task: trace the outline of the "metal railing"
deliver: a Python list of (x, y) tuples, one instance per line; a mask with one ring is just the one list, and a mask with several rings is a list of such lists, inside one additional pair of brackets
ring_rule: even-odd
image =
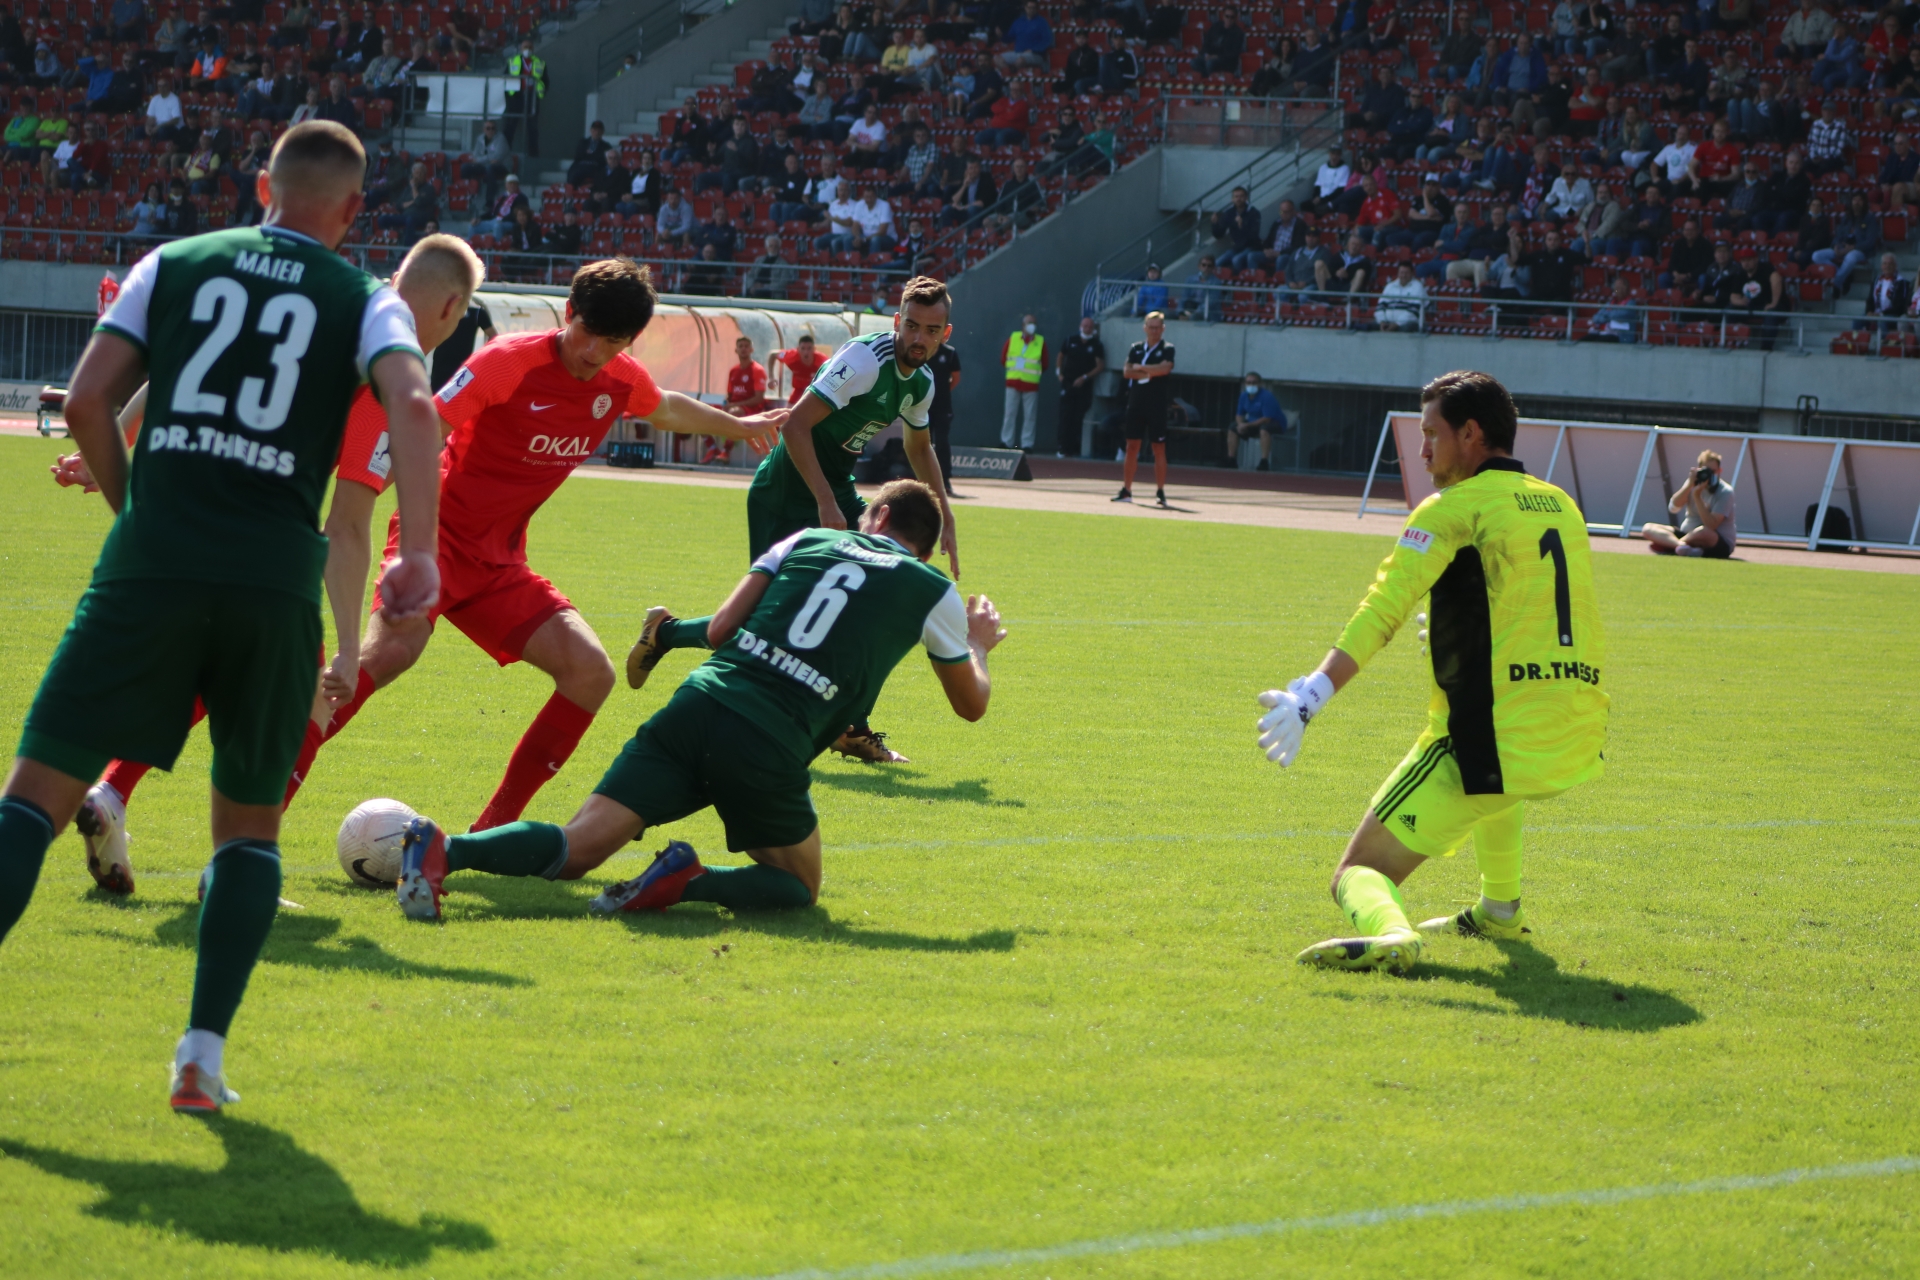
[(689, 15), (696, 21), (706, 14), (692, 13), (682, 0), (666, 0), (649, 8), (643, 8), (631, 22), (619, 28), (603, 40), (597, 55), (596, 73), (591, 88), (601, 87), (617, 76), (627, 54), (634, 54), (637, 63), (644, 61), (649, 50), (678, 36), (689, 28)]
[(1160, 309), (1170, 319), (1372, 331), (1391, 325), (1396, 331), (1443, 335), (1725, 349), (1789, 350), (1800, 353), (1829, 352), (1837, 338), (1848, 338), (1849, 354), (1893, 357), (1920, 356), (1920, 314), (1895, 319), (1796, 312), (1750, 313), (1740, 308), (1483, 298), (1475, 295), (1430, 294), (1424, 297), (1388, 297), (1372, 291), (1320, 290), (1283, 284), (1147, 281), (1096, 276), (1087, 293), (1106, 300), (1102, 308), (1137, 315)]
[[(1336, 104), (1321, 102), (1318, 116), (1287, 116), (1286, 134), (1261, 154), (1095, 266), (1097, 276), (1137, 278), (1147, 263), (1163, 258), (1171, 261), (1195, 251), (1212, 237), (1207, 213), (1224, 205), (1234, 187), (1246, 187), (1255, 208), (1280, 195), (1300, 181), (1305, 159), (1339, 138), (1342, 117)], [(1091, 285), (1082, 306), (1086, 314), (1097, 314), (1111, 307), (1119, 299), (1100, 295)]]
[(1338, 104), (1337, 99), (1289, 99), (1179, 93), (1158, 100), (1156, 118), (1160, 140), (1167, 145), (1226, 147), (1271, 147), (1291, 141), (1298, 133), (1319, 123)]

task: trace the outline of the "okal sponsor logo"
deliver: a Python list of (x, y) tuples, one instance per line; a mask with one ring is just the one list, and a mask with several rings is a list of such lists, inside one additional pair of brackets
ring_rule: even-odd
[(530, 453), (566, 458), (587, 457), (593, 452), (593, 441), (591, 437), (560, 437), (541, 434), (531, 438), (527, 447)]

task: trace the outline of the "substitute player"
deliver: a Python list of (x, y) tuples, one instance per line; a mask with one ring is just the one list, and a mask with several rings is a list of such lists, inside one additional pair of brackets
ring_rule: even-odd
[(1422, 389), (1422, 459), (1439, 490), (1417, 507), (1361, 605), (1317, 672), (1261, 696), (1260, 745), (1283, 767), (1300, 748), (1304, 725), (1386, 644), (1430, 592), (1431, 621), (1420, 637), (1431, 645), (1433, 684), (1427, 729), (1375, 796), (1333, 876), (1333, 893), (1357, 935), (1323, 942), (1300, 953), (1302, 963), (1338, 968), (1406, 971), (1420, 958), (1422, 942), (1407, 918), (1398, 886), (1428, 857), (1450, 855), (1471, 835), (1481, 876), (1481, 900), (1456, 916), (1427, 920), (1419, 929), (1512, 941), (1528, 931), (1521, 907), (1522, 823), (1525, 801), (1549, 798), (1600, 774), (1609, 700), (1602, 688), (1604, 637), (1594, 596), (1585, 518), (1567, 493), (1530, 475), (1511, 456), (1517, 411), (1505, 387), (1484, 372), (1451, 372)]
[[(326, 669), (282, 804), (291, 804), (322, 742), (335, 709), (351, 698), (357, 684), (362, 605), (371, 558), (370, 530), (373, 505), (388, 483), (392, 465), (386, 413), (368, 385), (355, 392), (335, 472), (336, 483), (323, 530), (329, 542), (324, 580), (336, 627), (336, 653)], [(437, 234), (415, 243), (391, 282), (412, 316), (423, 353), (433, 353), (448, 333), (464, 325), (471, 298), (484, 276), (484, 266), (464, 240)], [(101, 889), (124, 896), (135, 891), (126, 824), (127, 805), (151, 765), (137, 760), (114, 760), (89, 792), (74, 820), (84, 842), (88, 869)], [(60, 458), (51, 468), (58, 483), (98, 490), (80, 453)], [(143, 420), (147, 389), (142, 386), (119, 416), (121, 432), (131, 446)], [(207, 712), (196, 698), (190, 723), (197, 725)]]
[[(199, 929), (193, 1004), (174, 1062), (172, 1104), (177, 1111), (209, 1112), (236, 1098), (224, 1083), (223, 1044), (279, 902), (281, 802), (314, 695), (325, 546), (318, 513), (355, 389), (370, 375), (389, 413), (394, 478), (400, 489), (401, 548), (388, 572), (386, 608), (397, 617), (422, 614), (436, 601), (434, 419), (425, 363), (408, 310), (397, 295), (335, 254), (361, 209), (365, 154), (354, 134), (332, 122), (302, 122), (281, 137), (258, 184), (265, 223), (172, 241), (135, 265), (80, 360), (65, 406), (69, 429), (117, 520), (30, 710), (0, 808), (0, 936), (12, 927), (28, 903), (49, 843), (75, 815), (91, 783), (114, 756), (170, 767), (186, 737), (196, 696), (206, 704), (213, 747), (211, 825), (214, 848)], [(147, 378), (150, 409), (130, 463), (114, 415)]]
[(661, 910), (681, 900), (711, 902), (736, 910), (806, 906), (817, 898), (821, 880), (821, 836), (810, 796), (809, 761), (834, 742), (856, 707), (869, 705), (892, 670), (916, 643), (924, 646), (954, 711), (971, 722), (986, 714), (990, 693), (986, 654), (1005, 636), (992, 602), (981, 596), (963, 604), (952, 582), (925, 564), (940, 539), (941, 513), (932, 489), (904, 479), (884, 486), (861, 516), (859, 532), (802, 529), (762, 554), (710, 621), (714, 652), (629, 742), (567, 826), (524, 821), (449, 840), (429, 818), (413, 822), (406, 839), (398, 901), (409, 917), (438, 919), (445, 876), (458, 870), (572, 881), (592, 871), (649, 827), (672, 823), (712, 805), (725, 826), (728, 848), (753, 860), (745, 867), (705, 867), (687, 843), (673, 840), (642, 876), (607, 889), (590, 904), (599, 912)]
[[(781, 430), (781, 442), (760, 465), (749, 489), (747, 506), (750, 559), (757, 559), (776, 543), (804, 528), (846, 529), (857, 526), (865, 506), (852, 481), (852, 468), (867, 442), (898, 420), (903, 426), (903, 446), (914, 475), (936, 495), (942, 520), (940, 544), (955, 579), (959, 576), (956, 539), (942, 471), (928, 431), (934, 387), (927, 365), (951, 332), (951, 303), (945, 284), (926, 276), (907, 282), (893, 329), (851, 338), (818, 373)], [(641, 687), (662, 654), (676, 647), (708, 647), (710, 618), (675, 619), (664, 607), (650, 608), (641, 636), (627, 657), (627, 677), (632, 687)], [(906, 763), (866, 722), (870, 707), (860, 707), (832, 749), (872, 763)]]
[[(735, 341), (737, 364), (729, 369), (724, 410), (735, 417), (751, 416), (762, 412), (768, 405), (768, 370), (755, 359), (752, 339), (743, 335)], [(702, 458), (702, 464), (727, 461), (727, 452), (717, 441), (709, 440), (709, 446)]]
[[(622, 414), (648, 419), (660, 430), (747, 440), (763, 448), (788, 414), (784, 408), (739, 419), (686, 395), (661, 391), (627, 349), (652, 318), (655, 296), (647, 269), (625, 258), (588, 263), (574, 275), (562, 330), (505, 336), (484, 346), (436, 396), (440, 416), (450, 433), (441, 463), (440, 602), (430, 614), (397, 623), (377, 614), (368, 621), (354, 696), (334, 712), (325, 740), (336, 737), (374, 694), (416, 663), (442, 616), (503, 667), (523, 660), (552, 677), (555, 690), (515, 748), (502, 780), (473, 826), (477, 830), (516, 820), (540, 787), (566, 763), (614, 684), (613, 668), (598, 638), (565, 595), (528, 566), (526, 546), (528, 522), (569, 474), (592, 454)], [(396, 552), (397, 525), (389, 537), (388, 556)]]

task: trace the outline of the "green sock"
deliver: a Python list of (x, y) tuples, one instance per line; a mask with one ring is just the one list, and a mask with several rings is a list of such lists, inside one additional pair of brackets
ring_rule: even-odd
[(712, 616), (695, 618), (676, 620), (661, 627), (660, 638), (662, 650), (684, 647), (711, 649), (708, 639), (708, 627)]
[(518, 821), (477, 833), (454, 836), (447, 841), (446, 855), (449, 871), (474, 870), (496, 875), (519, 877), (540, 876), (553, 881), (564, 868), (568, 855), (567, 839), (563, 828), (549, 823)]
[(276, 915), (282, 876), (279, 847), (274, 841), (239, 839), (222, 844), (214, 854), (199, 922), (197, 971), (188, 1027), (225, 1037), (243, 997), (252, 971)]
[(812, 899), (804, 882), (789, 872), (757, 863), (739, 867), (709, 867), (705, 873), (687, 882), (681, 900), (715, 903), (736, 911), (791, 908), (808, 906)]
[(39, 806), (23, 798), (10, 796), (0, 800), (0, 940), (4, 938), (23, 913), (32, 897), (46, 852), (55, 836), (51, 819)]
[(1382, 873), (1370, 867), (1350, 867), (1339, 883), (1336, 898), (1359, 937), (1377, 937), (1395, 931), (1407, 931), (1411, 928), (1398, 887)]

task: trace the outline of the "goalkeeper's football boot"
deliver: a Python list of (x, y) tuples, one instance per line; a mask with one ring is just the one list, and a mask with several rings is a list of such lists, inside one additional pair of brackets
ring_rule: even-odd
[(844, 756), (870, 764), (910, 763), (910, 759), (886, 746), (886, 734), (868, 728), (850, 729), (833, 742), (831, 749)]
[(176, 1113), (201, 1115), (217, 1113), (224, 1104), (240, 1102), (240, 1095), (227, 1087), (223, 1077), (209, 1072), (196, 1063), (190, 1062), (173, 1066), (170, 1105)]
[(1421, 922), (1417, 927), (1422, 933), (1433, 934), (1457, 933), (1461, 936), (1498, 941), (1517, 941), (1531, 934), (1522, 909), (1518, 909), (1510, 919), (1503, 921), (1489, 914), (1479, 902), (1456, 915), (1438, 917)]
[(1397, 930), (1380, 936), (1330, 939), (1303, 950), (1297, 957), (1299, 963), (1320, 967), (1353, 970), (1382, 970), (1402, 974), (1408, 972), (1421, 958), (1422, 942), (1418, 934), (1409, 930)]
[(663, 606), (655, 606), (648, 609), (641, 634), (627, 655), (625, 670), (630, 687), (637, 689), (645, 684), (654, 667), (667, 650), (661, 643), (663, 627), (678, 620)]
[(89, 871), (100, 888), (116, 895), (131, 895), (135, 888), (129, 856), (124, 801), (111, 785), (101, 781), (91, 788), (76, 815), (75, 824), (83, 837)]
[(441, 918), (440, 901), (443, 895), (443, 882), (448, 870), (446, 856), (446, 836), (431, 819), (420, 817), (409, 822), (403, 837), (402, 865), (396, 892), (399, 905), (408, 918), (434, 922)]
[(671, 841), (655, 858), (648, 868), (639, 876), (609, 887), (589, 902), (590, 910), (603, 915), (626, 912), (663, 910), (681, 901), (686, 884), (706, 872), (692, 846), (683, 841)]

